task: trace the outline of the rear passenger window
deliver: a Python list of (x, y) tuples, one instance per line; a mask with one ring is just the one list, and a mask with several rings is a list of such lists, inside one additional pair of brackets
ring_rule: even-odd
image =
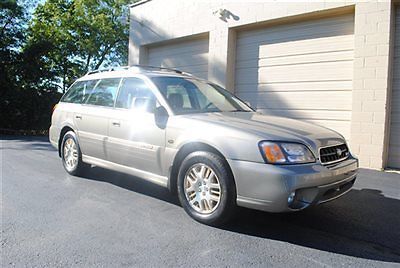
[(138, 78), (124, 78), (122, 83), (116, 103), (116, 107), (119, 108), (131, 109), (153, 113), (156, 106), (156, 97), (152, 92), (142, 80)]
[(91, 80), (87, 81), (79, 81), (73, 84), (71, 87), (61, 99), (61, 102), (76, 103), (85, 103), (92, 91), (98, 80)]
[(109, 107), (113, 107), (116, 97), (120, 81), (120, 78), (110, 78), (108, 79), (101, 79), (100, 81), (94, 89), (91, 94), (87, 102), (87, 104), (103, 106)]

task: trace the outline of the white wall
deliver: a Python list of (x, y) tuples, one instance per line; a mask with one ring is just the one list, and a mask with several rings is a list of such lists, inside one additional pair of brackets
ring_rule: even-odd
[[(388, 98), (390, 94), (390, 66), (389, 55), (391, 47), (390, 39), (391, 23), (393, 16), (393, 7), (390, 1), (277, 1), (238, 1), (216, 0), (154, 0), (132, 6), (130, 10), (131, 21), (129, 49), (129, 64), (141, 64), (146, 57), (147, 50), (146, 45), (201, 34), (209, 34), (208, 79), (232, 90), (234, 83), (234, 66), (236, 29), (246, 27), (256, 27), (261, 24), (270, 25), (279, 24), (304, 20), (316, 17), (354, 12), (355, 18), (355, 42), (354, 59), (351, 134), (351, 147), (353, 152), (359, 156), (361, 167), (382, 168), (386, 165), (388, 138), (388, 124), (390, 109)], [(229, 11), (232, 15), (224, 21), (218, 15), (212, 13), (222, 8)]]

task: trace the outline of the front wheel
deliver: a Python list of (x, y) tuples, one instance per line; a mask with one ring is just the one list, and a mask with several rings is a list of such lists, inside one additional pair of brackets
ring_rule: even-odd
[(191, 217), (200, 222), (211, 225), (221, 225), (230, 219), (236, 207), (236, 189), (233, 177), (225, 161), (218, 155), (208, 152), (199, 151), (189, 154), (183, 161), (178, 174), (178, 193), (181, 205), (184, 209)]
[(63, 165), (66, 171), (70, 174), (75, 176), (80, 175), (83, 171), (86, 165), (82, 161), (82, 157), (80, 149), (75, 133), (72, 131), (68, 131), (64, 136), (61, 145), (61, 156)]

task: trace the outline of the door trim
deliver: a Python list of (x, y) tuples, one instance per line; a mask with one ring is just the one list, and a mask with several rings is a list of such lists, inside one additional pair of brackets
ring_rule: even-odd
[(113, 170), (131, 175), (141, 178), (156, 184), (164, 187), (167, 188), (168, 182), (168, 177), (158, 175), (150, 172), (144, 171), (130, 167), (118, 164), (108, 161), (89, 156), (85, 155), (82, 155), (82, 161), (86, 163), (105, 168)]

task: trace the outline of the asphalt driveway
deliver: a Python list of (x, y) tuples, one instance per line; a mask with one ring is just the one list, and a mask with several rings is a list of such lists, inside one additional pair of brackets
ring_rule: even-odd
[(2, 221), (1, 254), (2, 267), (34, 267), (46, 267), (69, 266), (88, 267), (149, 266), (154, 267), (175, 266), (205, 267), (248, 266), (355, 266), (360, 267), (383, 266), (400, 266), (400, 174), (361, 170), (354, 189), (341, 199), (299, 213), (287, 214), (273, 214), (244, 209), (239, 209), (237, 219), (222, 228), (214, 228), (197, 223), (188, 217), (175, 199), (167, 190), (137, 178), (95, 167), (83, 177), (71, 177), (64, 171), (58, 155), (45, 138), (29, 137), (1, 137), (1, 216)]

